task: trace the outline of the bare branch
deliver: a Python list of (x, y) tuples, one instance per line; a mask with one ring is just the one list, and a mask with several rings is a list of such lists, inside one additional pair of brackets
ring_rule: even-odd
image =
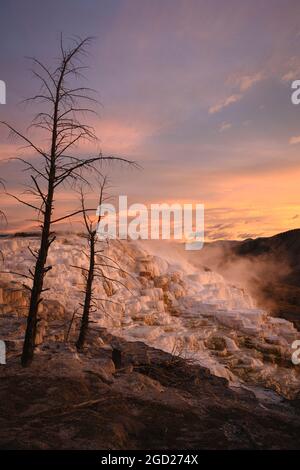
[(57, 219), (51, 221), (52, 224), (59, 222), (68, 218), (70, 218), (81, 213), (83, 213), (87, 211), (96, 211), (96, 209), (94, 208), (90, 209), (81, 209), (74, 212), (65, 216), (63, 216)]
[(22, 204), (34, 209), (35, 210), (39, 212), (44, 212), (41, 209), (21, 199), (14, 195), (7, 192), (6, 193), (7, 195), (17, 200), (18, 202), (22, 203)]
[(33, 148), (37, 152), (41, 155), (46, 158), (48, 158), (47, 154), (38, 147), (27, 137), (13, 127), (11, 125), (4, 121), (0, 121), (0, 125), (1, 124), (5, 126), (9, 129), (16, 135), (29, 144), (29, 146)]

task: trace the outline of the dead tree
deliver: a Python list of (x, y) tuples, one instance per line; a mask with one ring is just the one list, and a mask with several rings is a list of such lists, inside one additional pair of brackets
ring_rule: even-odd
[[(39, 306), (42, 301), (42, 295), (44, 291), (44, 277), (52, 267), (47, 264), (48, 251), (55, 238), (53, 230), (53, 224), (78, 213), (78, 211), (55, 220), (53, 216), (55, 194), (58, 188), (67, 182), (86, 182), (84, 175), (84, 170), (97, 170), (96, 165), (103, 160), (116, 160), (114, 157), (105, 157), (100, 154), (83, 157), (73, 155), (74, 148), (84, 140), (95, 141), (96, 137), (93, 127), (83, 123), (80, 117), (84, 113), (94, 113), (90, 106), (97, 101), (93, 97), (93, 90), (73, 83), (82, 77), (82, 70), (86, 68), (81, 63), (86, 54), (86, 49), (92, 38), (81, 39), (77, 39), (66, 49), (61, 38), (60, 49), (60, 57), (57, 65), (52, 68), (46, 66), (36, 58), (32, 59), (35, 66), (33, 74), (40, 81), (41, 87), (39, 92), (27, 101), (32, 101), (44, 106), (43, 110), (36, 115), (32, 123), (34, 128), (45, 134), (49, 144), (44, 148), (6, 122), (2, 122), (11, 132), (15, 136), (25, 143), (28, 148), (40, 158), (31, 160), (19, 157), (15, 158), (25, 164), (31, 178), (30, 193), (37, 199), (37, 203), (12, 195), (17, 201), (37, 211), (41, 230), (41, 236), (38, 250), (30, 250), (35, 259), (34, 269), (29, 271), (30, 286), (26, 286), (30, 291), (30, 300), (25, 337), (21, 361), (23, 366), (27, 366), (31, 363), (34, 353)], [(118, 157), (118, 160), (127, 161)]]
[[(3, 222), (7, 223), (7, 219), (4, 211), (0, 209), (0, 220), (1, 224)], [(0, 180), (0, 188), (1, 186), (4, 190), (5, 189), (5, 185), (3, 180), (1, 178)], [(4, 258), (4, 257), (2, 252), (0, 249), (0, 257), (2, 260), (3, 262)]]
[[(121, 285), (127, 289), (126, 285), (121, 281), (115, 278), (115, 276), (110, 277), (107, 273), (107, 269), (120, 273), (123, 275), (129, 275), (126, 271), (122, 269), (119, 263), (105, 253), (104, 244), (109, 242), (97, 239), (97, 229), (102, 217), (101, 210), (94, 219), (88, 215), (88, 211), (86, 208), (85, 199), (83, 191), (81, 189), (81, 209), (85, 230), (85, 238), (87, 239), (88, 251), (83, 251), (88, 260), (88, 268), (83, 268), (80, 266), (71, 266), (81, 270), (84, 278), (84, 301), (82, 305), (82, 314), (79, 335), (76, 343), (76, 347), (78, 351), (82, 350), (84, 346), (90, 320), (90, 314), (99, 308), (99, 302), (103, 310), (106, 302), (118, 303), (111, 300), (103, 298), (97, 298), (94, 294), (94, 282), (101, 282), (104, 286), (104, 283), (109, 282)], [(99, 194), (98, 207), (102, 205), (107, 198), (105, 191), (107, 180), (105, 176), (100, 183), (100, 190)]]
[[(5, 213), (4, 214), (3, 210), (0, 209), (0, 221), (7, 221)], [(1, 178), (0, 180), (0, 187), (5, 190), (5, 185), (3, 180)]]

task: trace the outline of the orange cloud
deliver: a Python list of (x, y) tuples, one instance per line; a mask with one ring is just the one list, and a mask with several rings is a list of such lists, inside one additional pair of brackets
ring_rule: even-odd
[(295, 137), (291, 137), (289, 141), (290, 144), (293, 145), (300, 143), (300, 136), (293, 136)]
[(257, 83), (264, 79), (264, 75), (262, 72), (258, 72), (251, 75), (243, 75), (237, 78), (237, 83), (241, 92), (244, 92), (248, 90)]
[(124, 123), (117, 120), (104, 120), (99, 121), (96, 126), (96, 134), (100, 136), (100, 145), (104, 152), (121, 153), (134, 151), (143, 143), (144, 139), (151, 135), (154, 131), (154, 128), (147, 124), (134, 122), (130, 123)]
[(239, 94), (233, 94), (228, 97), (220, 102), (214, 105), (209, 108), (209, 113), (212, 114), (219, 112), (224, 108), (228, 106), (241, 100), (241, 99), (243, 95)]

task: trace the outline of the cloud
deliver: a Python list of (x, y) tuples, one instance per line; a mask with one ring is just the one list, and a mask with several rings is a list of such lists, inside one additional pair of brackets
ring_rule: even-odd
[(245, 240), (246, 239), (252, 238), (256, 238), (262, 234), (253, 233), (249, 233), (245, 232), (247, 233), (239, 233), (237, 236), (237, 238)]
[(294, 136), (290, 138), (289, 143), (291, 145), (299, 144), (300, 142), (300, 136)]
[(232, 126), (232, 124), (228, 122), (223, 122), (219, 129), (219, 132), (223, 132), (229, 130)]
[(264, 75), (262, 72), (257, 72), (256, 74), (250, 75), (244, 75), (238, 78), (237, 81), (241, 92), (244, 92), (248, 90), (257, 83), (264, 79)]
[(124, 123), (117, 119), (105, 119), (96, 124), (96, 132), (100, 137), (101, 148), (103, 148), (104, 152), (122, 153), (136, 150), (144, 141), (148, 137), (152, 135), (155, 131), (154, 127), (151, 124), (133, 121), (132, 122)]
[(281, 76), (282, 81), (287, 82), (292, 81), (296, 79), (299, 79), (300, 73), (300, 64), (299, 59), (297, 56), (293, 56), (287, 60), (284, 66), (285, 70), (286, 69), (285, 73)]
[(299, 75), (297, 71), (294, 71), (292, 70), (286, 73), (282, 76), (282, 80), (286, 82), (287, 81), (291, 81), (295, 80), (295, 76), (296, 77)]
[(214, 105), (209, 108), (209, 113), (212, 114), (219, 112), (224, 108), (239, 101), (243, 98), (245, 92), (249, 90), (257, 83), (264, 79), (264, 75), (261, 71), (251, 75), (243, 75), (235, 76), (233, 80), (230, 80), (233, 84), (237, 91), (237, 92), (232, 94), (225, 99)]
[(224, 231), (218, 231), (214, 232), (210, 231), (206, 231), (205, 234), (206, 238), (209, 240), (213, 241), (225, 239), (230, 239), (234, 238), (231, 233)]
[(229, 97), (215, 105), (211, 106), (209, 109), (209, 113), (212, 114), (219, 112), (224, 108), (228, 106), (241, 100), (242, 96), (241, 94), (232, 94), (234, 95), (230, 95)]
[(12, 144), (13, 143), (8, 144), (2, 143), (0, 145), (0, 160), (5, 160), (14, 156), (18, 153), (18, 150), (20, 150), (20, 145)]

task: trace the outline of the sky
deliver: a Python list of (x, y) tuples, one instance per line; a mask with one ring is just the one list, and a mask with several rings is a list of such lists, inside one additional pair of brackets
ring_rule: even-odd
[[(233, 239), (272, 235), (281, 231), (300, 227), (300, 196), (299, 192), (300, 170), (300, 107), (291, 103), (291, 83), (300, 77), (300, 2), (296, 0), (135, 0), (67, 0), (44, 2), (33, 0), (3, 0), (0, 5), (0, 79), (5, 81), (7, 89), (7, 104), (0, 106), (0, 118), (25, 131), (36, 109), (21, 103), (23, 99), (35, 93), (38, 85), (31, 74), (29, 57), (33, 56), (50, 65), (54, 65), (59, 52), (59, 39), (62, 32), (65, 41), (75, 36), (95, 37), (86, 59), (89, 69), (86, 73), (87, 85), (99, 91), (99, 117), (93, 119), (103, 153), (132, 159), (139, 163), (142, 169), (136, 170), (112, 165), (104, 170), (109, 174), (113, 195), (126, 194), (131, 202), (143, 203), (182, 202), (204, 203), (206, 240)], [(8, 191), (21, 194), (27, 177), (17, 163), (7, 163), (6, 159), (20, 153), (20, 143), (10, 138), (4, 128), (0, 126), (0, 171)], [(6, 195), (1, 194), (1, 207), (5, 210), (8, 220), (7, 230), (32, 229), (32, 214)], [(56, 197), (56, 208), (59, 216), (74, 207), (74, 194), (67, 186)], [(79, 151), (84, 153), (94, 150), (83, 146)]]

